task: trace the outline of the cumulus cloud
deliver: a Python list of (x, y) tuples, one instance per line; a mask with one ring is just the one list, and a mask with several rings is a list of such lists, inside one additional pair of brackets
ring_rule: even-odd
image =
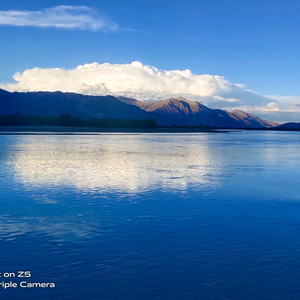
[(39, 11), (20, 11), (16, 10), (0, 11), (0, 25), (26, 26), (43, 27), (52, 27), (66, 29), (76, 29), (98, 31), (118, 31), (119, 29), (118, 25), (110, 21), (103, 16), (100, 16), (98, 12), (89, 7), (83, 6), (56, 6), (56, 7), (44, 9)]
[(191, 100), (196, 100), (212, 108), (221, 108), (229, 110), (234, 109), (241, 109), (252, 113), (271, 114), (285, 112), (300, 113), (300, 97), (282, 97), (271, 95), (262, 95), (246, 89), (242, 84), (234, 84), (230, 82), (222, 76), (205, 74), (201, 75), (194, 74), (189, 70), (161, 70), (153, 66), (145, 65), (140, 62), (136, 61), (129, 64), (111, 64), (107, 63), (101, 64), (96, 63), (81, 65), (74, 69), (68, 70), (57, 68), (44, 69), (40, 68), (29, 69), (21, 73), (16, 73), (13, 77), (16, 83), (9, 84), (0, 86), (2, 88), (12, 92), (15, 91), (21, 92), (28, 91), (51, 91), (74, 92), (89, 95), (108, 95), (123, 96), (133, 98), (144, 101), (152, 101), (181, 96)]
[[(81, 65), (74, 69), (70, 70), (66, 70), (58, 68), (45, 69), (37, 68), (29, 69), (21, 73), (16, 73), (13, 77), (17, 83), (5, 85), (1, 87), (11, 91), (51, 91), (76, 92), (93, 95), (115, 94), (134, 97), (141, 100), (155, 100), (163, 98), (170, 95), (191, 95), (203, 97), (208, 97), (218, 95), (220, 100), (224, 93), (230, 92), (234, 86), (222, 76), (204, 75), (198, 75), (192, 74), (190, 70), (160, 70), (153, 66), (145, 65), (137, 61), (130, 64), (111, 64), (107, 63), (101, 64), (96, 63)], [(235, 97), (229, 97), (227, 101), (233, 101)]]

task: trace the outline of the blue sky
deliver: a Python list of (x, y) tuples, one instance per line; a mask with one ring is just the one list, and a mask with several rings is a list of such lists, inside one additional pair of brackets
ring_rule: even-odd
[[(56, 68), (73, 69), (80, 65), (95, 63), (130, 64), (135, 61), (163, 70), (188, 70), (197, 75), (208, 74), (222, 76), (232, 84), (241, 83), (246, 90), (251, 90), (260, 95), (276, 95), (275, 103), (285, 101), (282, 97), (296, 96), (289, 103), (298, 108), (300, 61), (299, 57), (300, 41), (300, 1), (247, 1), (195, 1), (191, 0), (143, 1), (130, 0), (108, 1), (37, 1), (33, 0), (23, 1), (10, 0), (0, 3), (0, 38), (1, 42), (0, 59), (1, 70), (0, 81), (3, 85), (14, 82), (12, 76), (16, 73), (37, 67), (43, 69)], [(62, 27), (57, 28), (52, 26), (41, 27), (42, 21), (30, 15), (21, 20), (22, 26), (16, 26), (17, 17), (11, 18), (11, 11), (45, 13), (44, 9), (50, 9), (59, 6), (85, 6), (83, 14), (91, 16), (91, 20), (104, 22), (103, 27), (93, 28), (86, 24), (67, 29)], [(295, 113), (294, 119), (299, 115)], [(54, 12), (48, 11), (48, 15)]]

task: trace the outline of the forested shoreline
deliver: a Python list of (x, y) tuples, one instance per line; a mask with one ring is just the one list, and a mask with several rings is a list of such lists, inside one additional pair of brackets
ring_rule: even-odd
[(6, 115), (0, 115), (0, 126), (51, 126), (74, 127), (84, 127), (107, 128), (144, 128), (157, 129), (157, 124), (155, 119), (122, 119), (112, 118), (106, 119), (96, 118), (92, 118), (88, 120), (77, 117), (71, 116), (70, 113), (61, 114), (57, 117), (28, 116), (24, 116), (19, 113), (14, 114)]

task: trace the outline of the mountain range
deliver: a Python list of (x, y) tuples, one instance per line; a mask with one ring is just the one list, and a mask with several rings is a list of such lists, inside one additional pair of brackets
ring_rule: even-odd
[(107, 96), (88, 96), (80, 94), (56, 92), (43, 92), (11, 93), (0, 89), (0, 115), (14, 114), (18, 112), (24, 115), (59, 116), (59, 114), (68, 113), (74, 116), (78, 116), (84, 119), (96, 118), (143, 119), (154, 118), (159, 125), (201, 125), (234, 128), (268, 128), (277, 126), (276, 123), (261, 119), (249, 113), (238, 110), (231, 112), (219, 109), (211, 109), (196, 101), (190, 101), (182, 97), (175, 98), (171, 98), (154, 102), (142, 102), (131, 98)]
[(190, 101), (182, 97), (174, 98), (170, 98), (166, 100), (161, 100), (154, 102), (143, 102), (133, 99), (122, 97), (116, 97), (121, 101), (128, 104), (139, 107), (148, 112), (151, 112), (166, 117), (171, 117), (176, 120), (175, 124), (188, 125), (197, 125), (201, 124), (210, 126), (240, 128), (246, 127), (259, 128), (267, 128), (277, 126), (276, 123), (261, 119), (249, 113), (246, 113), (240, 110), (234, 110), (233, 112), (229, 112), (219, 109), (211, 109), (196, 101)]

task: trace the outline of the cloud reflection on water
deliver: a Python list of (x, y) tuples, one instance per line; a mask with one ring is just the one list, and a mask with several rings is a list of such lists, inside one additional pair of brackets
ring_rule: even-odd
[(22, 150), (15, 153), (13, 163), (16, 180), (25, 185), (40, 187), (66, 186), (81, 190), (130, 192), (134, 193), (147, 191), (159, 188), (171, 190), (185, 190), (189, 184), (207, 185), (212, 186), (217, 184), (217, 180), (211, 180), (212, 175), (219, 176), (222, 169), (222, 161), (212, 157), (208, 148), (205, 144), (206, 135), (202, 134), (191, 142), (188, 136), (180, 136), (181, 142), (176, 142), (176, 135), (162, 135), (151, 136), (143, 135), (126, 135), (72, 136), (49, 136), (45, 137), (29, 136), (24, 137), (17, 146)]
[[(194, 135), (162, 135), (126, 135), (64, 136), (60, 135), (34, 136), (15, 136), (8, 139), (9, 143), (5, 144), (2, 161), (2, 173), (13, 183), (14, 189), (6, 191), (5, 201), (2, 202), (2, 213), (0, 217), (0, 239), (9, 240), (29, 233), (44, 234), (56, 241), (76, 242), (102, 235), (115, 230), (115, 227), (127, 221), (119, 208), (126, 210), (130, 214), (134, 214), (130, 209), (116, 203), (123, 200), (130, 201), (136, 201), (135, 195), (160, 191), (171, 193), (187, 193), (191, 185), (199, 189), (217, 187), (222, 173), (222, 158), (212, 154), (212, 149), (206, 145), (208, 136), (204, 134)], [(143, 207), (143, 203), (139, 203), (139, 208)], [(145, 199), (141, 197), (139, 201)]]

